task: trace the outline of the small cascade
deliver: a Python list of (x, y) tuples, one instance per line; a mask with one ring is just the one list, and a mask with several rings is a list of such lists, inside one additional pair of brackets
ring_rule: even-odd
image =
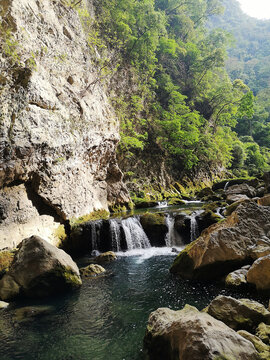
[(215, 213), (219, 216), (224, 219), (225, 218), (222, 214), (221, 212), (225, 209), (220, 207), (218, 208), (217, 208)]
[(91, 249), (94, 250), (98, 250), (98, 248), (100, 241), (100, 229), (102, 222), (103, 221), (97, 220), (99, 221), (95, 221), (91, 222)]
[(227, 181), (224, 187), (224, 191), (226, 191), (227, 190), (229, 185), (229, 181)]
[(165, 237), (165, 243), (167, 247), (173, 247), (171, 246), (175, 245), (175, 237), (174, 224), (175, 220), (173, 215), (168, 214), (166, 217), (166, 224), (168, 228), (168, 231)]
[(190, 216), (190, 241), (192, 241), (196, 239), (199, 235), (199, 230), (197, 221), (196, 217), (198, 216), (201, 211), (194, 211)]
[(157, 203), (159, 204), (155, 207), (159, 208), (163, 208), (168, 207), (168, 202), (166, 201), (162, 201)]
[(142, 227), (138, 218), (136, 217), (132, 217), (122, 220), (122, 225), (125, 236), (125, 238), (127, 246), (127, 250), (138, 249), (143, 248), (147, 248), (151, 247), (150, 241), (149, 240)]
[(120, 246), (121, 238), (121, 233), (120, 226), (118, 221), (114, 219), (111, 219), (109, 222), (110, 227), (110, 231), (112, 242), (112, 250), (118, 252), (121, 250), (121, 244)]

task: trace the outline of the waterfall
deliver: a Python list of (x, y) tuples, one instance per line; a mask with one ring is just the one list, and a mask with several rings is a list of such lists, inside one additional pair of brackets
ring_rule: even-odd
[(151, 247), (149, 240), (142, 227), (138, 218), (134, 217), (131, 217), (126, 219), (122, 220), (122, 225), (125, 236), (126, 241), (128, 250), (142, 248), (147, 248)]
[(229, 185), (229, 181), (227, 181), (224, 187), (224, 191), (226, 191)]
[(221, 213), (222, 209), (223, 210), (225, 209), (220, 207), (216, 209), (216, 214), (222, 218), (224, 219), (224, 217)]
[(159, 208), (163, 208), (168, 207), (168, 202), (166, 201), (162, 201), (157, 203), (159, 204), (155, 207)]
[(167, 247), (173, 247), (171, 246), (175, 245), (175, 240), (174, 227), (174, 223), (175, 221), (174, 216), (173, 216), (169, 214), (166, 217), (166, 224), (168, 228), (168, 231), (165, 237), (165, 242)]
[(91, 222), (91, 242), (92, 250), (98, 250), (98, 248), (100, 237), (100, 231), (101, 221), (99, 220), (97, 221), (95, 221)]
[(190, 241), (192, 241), (196, 239), (199, 235), (199, 230), (197, 221), (196, 217), (201, 214), (204, 210), (197, 210), (199, 211), (194, 211), (190, 216)]
[(109, 222), (110, 226), (110, 230), (112, 242), (112, 250), (118, 252), (121, 250), (121, 244), (120, 246), (121, 237), (121, 233), (120, 226), (117, 220), (113, 219), (112, 218)]

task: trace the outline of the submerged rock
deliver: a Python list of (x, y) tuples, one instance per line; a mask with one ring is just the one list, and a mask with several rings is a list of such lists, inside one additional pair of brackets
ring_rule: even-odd
[(247, 274), (247, 281), (252, 284), (256, 286), (257, 290), (266, 291), (264, 292), (270, 293), (270, 255), (267, 255), (256, 260), (253, 264), (249, 270)]
[(117, 259), (116, 254), (112, 251), (107, 251), (109, 252), (105, 252), (101, 254), (95, 258), (94, 257), (94, 262), (96, 262), (98, 264), (102, 264), (113, 261)]
[(43, 306), (39, 305), (41, 306), (35, 305), (37, 306), (28, 306), (19, 308), (14, 311), (13, 320), (17, 322), (23, 322), (31, 320), (35, 318), (36, 318), (50, 314), (54, 311), (54, 307), (45, 305)]
[(81, 267), (79, 271), (80, 271), (81, 276), (86, 278), (96, 276), (105, 272), (106, 271), (102, 266), (95, 264), (91, 264), (86, 267), (82, 268)]
[(38, 236), (33, 236), (23, 240), (20, 245), (9, 271), (0, 281), (0, 298), (4, 300), (12, 299), (19, 295), (23, 295), (31, 297), (42, 297), (58, 293), (81, 285), (81, 280), (78, 267), (68, 254), (52, 245)]
[(235, 270), (244, 265), (252, 262), (251, 253), (261, 241), (262, 238), (269, 238), (270, 214), (270, 208), (261, 206), (252, 201), (241, 205), (226, 219), (218, 223), (211, 226), (202, 232), (201, 236), (190, 244), (178, 255), (173, 264), (170, 271), (184, 278), (194, 279), (205, 279), (207, 280), (223, 276)]
[(247, 299), (236, 299), (229, 296), (218, 296), (210, 303), (206, 310), (206, 312), (215, 318), (223, 322), (230, 327), (235, 330), (239, 330), (244, 329), (250, 331), (255, 331), (256, 327), (262, 322), (270, 325), (270, 312), (261, 304), (255, 301)]
[(146, 355), (146, 359), (151, 360), (211, 360), (224, 359), (253, 360), (260, 359), (252, 343), (241, 336), (222, 322), (217, 320), (205, 313), (200, 312), (194, 307), (187, 305), (182, 310), (176, 311), (166, 308), (160, 308), (150, 314), (148, 322), (146, 334), (144, 340), (144, 350)]

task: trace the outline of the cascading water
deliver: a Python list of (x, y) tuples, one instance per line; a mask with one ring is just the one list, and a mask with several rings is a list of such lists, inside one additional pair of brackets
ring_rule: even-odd
[(118, 221), (114, 219), (111, 219), (109, 222), (110, 226), (110, 230), (112, 241), (112, 250), (118, 252), (121, 250), (121, 244), (120, 246), (121, 238), (121, 234), (120, 225)]
[(91, 224), (91, 242), (92, 250), (98, 250), (98, 246), (100, 241), (100, 228), (102, 223), (103, 222), (99, 220), (97, 221), (93, 221)]
[(197, 221), (196, 217), (201, 214), (204, 210), (197, 210), (199, 211), (194, 211), (190, 216), (190, 241), (192, 241), (196, 239), (199, 235), (199, 230)]
[(168, 202), (166, 201), (162, 201), (157, 203), (159, 204), (155, 207), (159, 208), (163, 208), (168, 207)]
[(220, 207), (216, 209), (216, 214), (222, 218), (224, 219), (225, 218), (222, 213), (222, 211), (225, 209)]
[(179, 235), (175, 230), (174, 226), (175, 222), (175, 218), (173, 214), (167, 214), (166, 219), (166, 224), (168, 228), (168, 231), (165, 237), (165, 243), (167, 247), (178, 246), (182, 246), (183, 244), (181, 239)]
[(226, 191), (227, 190), (229, 185), (229, 181), (227, 182), (226, 183), (224, 187), (224, 191)]
[(150, 241), (149, 240), (143, 229), (139, 220), (137, 217), (131, 217), (126, 219), (122, 220), (122, 225), (125, 236), (127, 246), (127, 250), (138, 249), (143, 248), (147, 248), (151, 247)]

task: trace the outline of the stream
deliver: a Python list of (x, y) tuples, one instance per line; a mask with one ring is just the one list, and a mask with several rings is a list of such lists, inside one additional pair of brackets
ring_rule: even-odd
[[(211, 300), (220, 294), (231, 295), (237, 298), (246, 297), (261, 300), (252, 294), (236, 292), (223, 288), (223, 284), (215, 283), (211, 284), (180, 280), (170, 274), (169, 269), (176, 254), (172, 252), (172, 247), (152, 247), (137, 218), (133, 217), (129, 219), (124, 219), (122, 226), (128, 246), (128, 251), (121, 251), (121, 245), (119, 241), (120, 231), (116, 222), (112, 221), (110, 225), (112, 244), (117, 251), (118, 260), (105, 265), (108, 275), (84, 280), (81, 288), (72, 293), (65, 294), (57, 297), (40, 300), (25, 300), (21, 302), (13, 303), (5, 310), (1, 310), (0, 323), (0, 360), (138, 360), (143, 359), (142, 346), (148, 317), (150, 312), (160, 307), (168, 307), (175, 310), (180, 309), (187, 303), (196, 307), (200, 310), (207, 306)], [(171, 244), (178, 241), (172, 231), (172, 217), (167, 216), (168, 231), (166, 238), (166, 244)], [(89, 255), (78, 260), (78, 266), (85, 266), (89, 264)], [(91, 241), (95, 247), (99, 240), (96, 235), (92, 233)], [(25, 310), (20, 309), (26, 306), (30, 306), (25, 315)], [(177, 246), (177, 251), (181, 250), (182, 246)]]

